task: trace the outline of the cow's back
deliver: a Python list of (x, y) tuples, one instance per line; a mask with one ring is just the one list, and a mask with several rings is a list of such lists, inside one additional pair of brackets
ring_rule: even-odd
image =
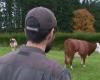
[(96, 46), (96, 44), (91, 43), (87, 41), (74, 39), (67, 39), (66, 41), (65, 39), (64, 45), (64, 49), (66, 53), (64, 54), (71, 54), (73, 53), (68, 53), (68, 50), (71, 50), (73, 52), (78, 52), (80, 54), (78, 55), (85, 56), (91, 53), (95, 50)]

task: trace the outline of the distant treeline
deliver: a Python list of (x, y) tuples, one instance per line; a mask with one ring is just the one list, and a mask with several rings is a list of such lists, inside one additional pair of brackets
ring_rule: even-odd
[(24, 25), (25, 16), (26, 14), (31, 8), (39, 6), (43, 6), (48, 8), (52, 10), (53, 11), (54, 11), (56, 18), (57, 16), (58, 26), (58, 30), (60, 31), (71, 32), (73, 28), (72, 23), (73, 11), (74, 11), (81, 8), (85, 8), (89, 10), (95, 17), (95, 22), (94, 27), (98, 33), (100, 30), (100, 1), (98, 0), (83, 0), (81, 3), (80, 0), (0, 0), (0, 32), (19, 32), (23, 31)]

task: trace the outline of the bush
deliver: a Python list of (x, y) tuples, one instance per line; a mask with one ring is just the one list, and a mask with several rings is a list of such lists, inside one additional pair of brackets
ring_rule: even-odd
[(4, 46), (8, 46), (9, 44), (10, 37), (11, 38), (13, 37), (17, 40), (18, 44), (26, 43), (24, 42), (26, 41), (24, 33), (1, 33), (0, 36), (0, 45)]
[[(71, 33), (67, 33), (57, 32), (55, 38), (53, 45), (53, 49), (58, 49), (59, 50), (63, 49), (63, 45), (65, 40), (71, 38), (77, 39), (84, 40), (92, 42), (100, 42), (100, 33), (87, 33), (81, 32)], [(19, 45), (20, 43), (20, 45), (26, 42), (26, 39), (24, 33), (13, 33), (11, 34), (7, 33), (3, 33), (5, 34), (0, 34), (0, 45), (1, 45), (5, 46), (6, 44), (6, 46), (9, 45), (9, 39), (12, 37), (16, 38), (16, 39)]]
[(69, 33), (62, 33), (58, 32), (57, 34), (56, 32), (56, 38), (55, 38), (54, 42), (53, 46), (54, 45), (53, 49), (63, 50), (61, 49), (63, 49), (63, 45), (65, 40), (70, 38), (77, 39), (84, 40), (92, 42), (100, 42), (100, 33), (89, 33), (83, 32)]

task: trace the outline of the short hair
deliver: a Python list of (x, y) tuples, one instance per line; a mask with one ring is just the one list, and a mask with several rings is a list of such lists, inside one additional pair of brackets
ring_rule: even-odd
[(45, 39), (50, 32), (51, 32), (52, 28), (48, 30), (42, 30), (38, 32), (34, 31), (26, 30), (27, 41), (28, 40), (29, 40), (33, 42), (34, 43), (39, 43), (43, 41), (44, 39), (45, 41)]

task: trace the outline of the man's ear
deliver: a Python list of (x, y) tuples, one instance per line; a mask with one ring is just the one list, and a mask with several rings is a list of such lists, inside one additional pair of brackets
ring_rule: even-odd
[(51, 32), (48, 34), (47, 39), (49, 40), (53, 37), (54, 33), (54, 28), (52, 28)]
[(26, 37), (26, 29), (24, 27), (24, 31)]

